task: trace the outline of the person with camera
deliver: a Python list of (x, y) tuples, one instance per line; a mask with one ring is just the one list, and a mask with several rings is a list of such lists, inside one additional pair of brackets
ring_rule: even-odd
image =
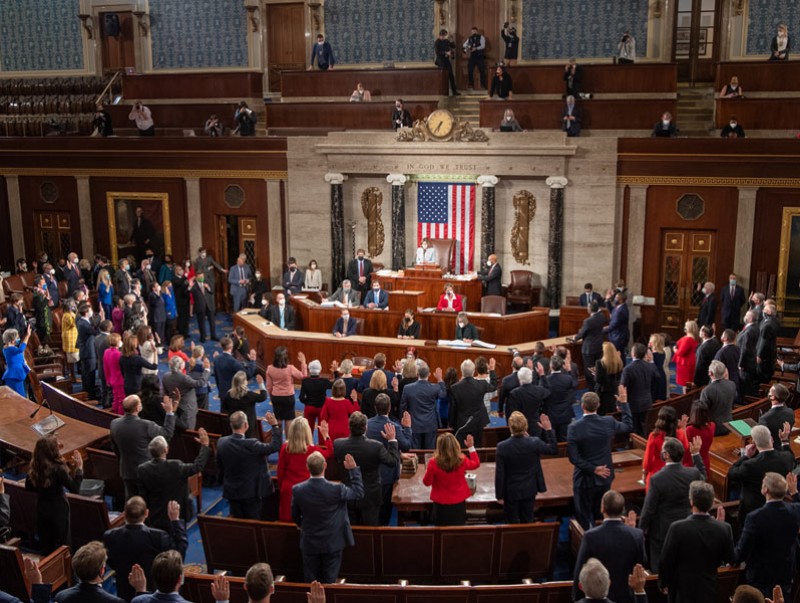
[(413, 124), (412, 118), (410, 113), (404, 106), (402, 99), (396, 99), (395, 106), (392, 115), (392, 125), (394, 130), (398, 130), (400, 128), (410, 128)]
[(623, 34), (617, 47), (618, 51), (617, 64), (631, 64), (635, 62), (636, 56), (636, 44), (635, 39), (627, 30)]
[(249, 107), (245, 101), (241, 101), (238, 106), (235, 113), (234, 118), (235, 123), (237, 124), (234, 133), (238, 132), (239, 136), (255, 136), (255, 125), (257, 120), (257, 116)]
[(486, 38), (480, 34), (477, 27), (473, 26), (471, 30), (471, 34), (465, 41), (462, 46), (464, 53), (468, 55), (468, 83), (469, 89), (474, 89), (474, 69), (477, 68), (479, 73), (480, 85), (482, 89), (487, 89), (487, 81), (485, 61)]
[(94, 113), (93, 125), (96, 135), (104, 137), (114, 136), (111, 116), (104, 108), (103, 103), (97, 103), (95, 114)]
[(440, 29), (439, 36), (434, 45), (435, 55), (435, 63), (437, 67), (447, 71), (450, 90), (453, 96), (457, 96), (461, 94), (457, 91), (457, 86), (455, 81), (451, 59), (455, 44), (449, 37), (446, 29)]
[(212, 114), (206, 122), (204, 127), (204, 131), (207, 136), (215, 137), (224, 136), (224, 126), (221, 122), (216, 114)]
[(505, 49), (503, 63), (508, 66), (513, 66), (516, 64), (519, 52), (519, 47), (520, 39), (514, 26), (509, 27), (509, 22), (505, 22), (501, 31), (501, 36), (505, 45)]
[(129, 120), (134, 121), (136, 124), (140, 136), (155, 136), (155, 132), (154, 121), (150, 109), (143, 104), (141, 100), (137, 100), (129, 116)]

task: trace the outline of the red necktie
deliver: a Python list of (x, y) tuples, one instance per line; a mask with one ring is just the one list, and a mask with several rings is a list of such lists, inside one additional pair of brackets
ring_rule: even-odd
[(359, 277), (363, 277), (364, 276), (363, 267), (363, 260), (359, 260)]

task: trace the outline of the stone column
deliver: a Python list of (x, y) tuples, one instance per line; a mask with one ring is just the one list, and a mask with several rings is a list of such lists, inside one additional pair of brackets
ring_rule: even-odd
[(325, 181), (330, 184), (331, 214), (331, 264), (332, 268), (331, 277), (331, 290), (335, 291), (345, 277), (345, 248), (343, 183), (348, 177), (340, 173), (327, 173), (324, 177)]
[(549, 305), (552, 309), (560, 308), (562, 293), (563, 267), (564, 219), (564, 189), (568, 182), (567, 178), (560, 176), (546, 178), (546, 183), (550, 188), (550, 211), (548, 257), (548, 275), (547, 290)]
[(95, 254), (94, 243), (93, 223), (91, 209), (90, 180), (88, 176), (75, 176), (77, 188), (78, 203), (80, 222), (81, 236), (82, 256), (87, 258)]
[[(265, 267), (261, 265), (262, 271), (266, 269), (265, 274), (270, 274), (271, 282), (280, 283), (282, 278), (284, 251), (284, 243), (282, 234), (281, 193), (281, 181), (265, 179), (267, 198), (269, 250), (269, 265)], [(287, 238), (289, 238), (289, 232), (290, 224), (287, 223), (286, 228)]]
[(392, 270), (400, 270), (404, 268), (406, 264), (405, 218), (405, 184), (408, 178), (403, 174), (396, 174), (388, 174), (385, 180), (392, 185), (391, 226), (392, 224)]
[(751, 271), (755, 213), (758, 188), (754, 187), (738, 187), (739, 196), (737, 218), (735, 255), (734, 259), (733, 272), (738, 275), (740, 283), (748, 290), (751, 285), (749, 281)]
[[(200, 187), (200, 182), (199, 178), (184, 178), (186, 192), (187, 210), (188, 242), (188, 257), (196, 257), (197, 250), (204, 245), (203, 239), (202, 224), (203, 218), (202, 213)], [(184, 254), (184, 250), (179, 250), (173, 249), (173, 258), (175, 259)]]
[[(642, 292), (643, 273), (644, 269), (643, 261), (645, 238), (648, 185), (629, 185), (630, 195), (628, 222), (627, 257), (627, 274), (625, 280), (628, 291), (638, 294)], [(639, 311), (638, 306), (632, 306), (634, 318)], [(614, 275), (614, 280), (618, 279), (618, 275)]]
[(19, 180), (17, 175), (7, 175), (5, 178), (7, 190), (10, 224), (20, 225), (20, 227), (10, 229), (14, 256), (18, 258), (26, 257), (24, 236), (21, 226), (23, 222), (21, 204), (21, 196), (19, 184)]
[(488, 256), (496, 252), (495, 205), (495, 188), (499, 181), (496, 176), (488, 175), (478, 176), (477, 182), (482, 188), (481, 227), (481, 245), (480, 266), (485, 266)]

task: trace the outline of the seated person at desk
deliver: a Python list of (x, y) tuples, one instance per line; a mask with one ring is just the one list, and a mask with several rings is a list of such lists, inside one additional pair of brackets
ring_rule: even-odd
[(743, 127), (739, 124), (736, 116), (731, 116), (729, 123), (721, 130), (720, 137), (723, 138), (745, 138), (746, 136)]
[(382, 289), (378, 281), (373, 281), (371, 290), (367, 295), (364, 301), (364, 305), (366, 308), (383, 310), (388, 308), (388, 293)]
[(397, 98), (392, 115), (392, 125), (394, 130), (398, 130), (400, 128), (410, 128), (413, 124), (412, 118), (410, 112), (404, 108), (403, 100)]
[(593, 287), (592, 283), (586, 283), (584, 286), (585, 292), (579, 297), (579, 305), (583, 307), (589, 307), (593, 301), (598, 303), (598, 306), (603, 306), (603, 300), (602, 296), (598, 293), (593, 291)]
[(438, 261), (438, 257), (436, 249), (430, 245), (430, 242), (428, 238), (423, 238), (420, 245), (417, 249), (416, 253), (415, 264), (436, 264)]
[(405, 309), (404, 317), (398, 329), (398, 339), (418, 339), (420, 335), (420, 323), (415, 322), (415, 315), (413, 309)]
[(490, 87), (489, 98), (493, 98), (495, 94), (501, 99), (509, 99), (513, 98), (513, 85), (511, 77), (502, 65), (498, 65)]
[(356, 88), (351, 95), (349, 102), (371, 102), (371, 95), (370, 91), (364, 89), (362, 82), (358, 82)]
[(466, 312), (458, 312), (457, 319), (457, 324), (455, 334), (455, 339), (471, 343), (473, 341), (479, 339), (476, 327), (469, 322), (469, 319)]
[(343, 309), (341, 315), (334, 326), (333, 333), (335, 337), (348, 337), (356, 334), (356, 326), (357, 328), (356, 320), (350, 318), (349, 310)]
[(349, 307), (351, 307), (360, 305), (360, 293), (352, 288), (351, 281), (346, 279), (347, 280), (342, 281), (342, 285), (330, 296), (326, 300), (330, 302), (337, 302)]
[(502, 132), (522, 132), (524, 130), (517, 120), (512, 109), (506, 109), (502, 120), (499, 125), (499, 130)]
[(562, 131), (566, 132), (568, 137), (576, 137), (580, 136), (581, 130), (581, 114), (579, 109), (576, 105), (574, 96), (566, 96), (566, 104), (562, 112)]
[(437, 310), (442, 311), (459, 312), (463, 312), (462, 296), (458, 294), (454, 293), (453, 285), (447, 284), (437, 306)]
[(651, 137), (677, 137), (678, 130), (672, 118), (671, 113), (665, 112), (662, 116), (662, 120), (655, 125), (651, 134)]
[(720, 99), (727, 99), (743, 97), (743, 90), (739, 84), (738, 76), (733, 76), (729, 84), (724, 85), (720, 92)]
[(293, 307), (286, 303), (286, 299), (284, 293), (280, 292), (275, 295), (275, 303), (269, 306), (266, 318), (275, 325), (284, 330), (295, 330), (295, 316)]

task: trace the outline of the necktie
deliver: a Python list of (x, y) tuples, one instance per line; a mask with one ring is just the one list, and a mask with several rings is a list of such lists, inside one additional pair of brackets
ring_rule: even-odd
[(364, 276), (363, 264), (363, 260), (359, 260), (359, 276), (362, 277)]
[(285, 328), (284, 311), (284, 310), (282, 307), (280, 310), (280, 328), (283, 329)]
[(730, 292), (730, 296), (732, 300), (733, 299), (735, 295), (735, 286), (731, 286)]
[(244, 274), (243, 267), (240, 266), (240, 280), (242, 280), (243, 281), (245, 277), (244, 278)]

